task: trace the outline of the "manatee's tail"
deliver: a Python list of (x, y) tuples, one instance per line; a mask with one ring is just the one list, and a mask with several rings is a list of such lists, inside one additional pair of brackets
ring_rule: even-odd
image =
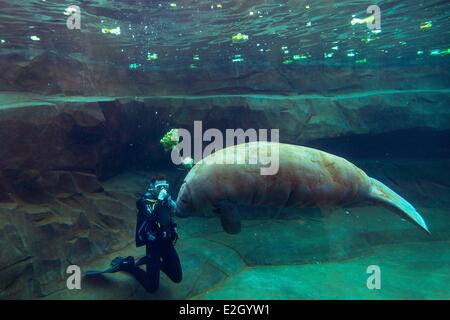
[(396, 213), (407, 220), (423, 229), (427, 234), (431, 235), (431, 234), (424, 220), (421, 216), (411, 204), (403, 198), (388, 187), (379, 181), (375, 179), (371, 178), (372, 185), (369, 197), (374, 203), (379, 204), (394, 211)]

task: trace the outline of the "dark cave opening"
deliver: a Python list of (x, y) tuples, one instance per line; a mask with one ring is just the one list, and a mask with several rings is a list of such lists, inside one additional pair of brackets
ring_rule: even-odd
[(399, 158), (422, 159), (422, 160), (445, 159), (450, 158), (450, 130), (441, 131), (430, 130), (419, 128), (376, 134), (356, 135), (333, 138), (329, 138), (312, 141), (305, 144), (307, 146), (319, 149), (347, 158), (371, 158), (376, 159)]

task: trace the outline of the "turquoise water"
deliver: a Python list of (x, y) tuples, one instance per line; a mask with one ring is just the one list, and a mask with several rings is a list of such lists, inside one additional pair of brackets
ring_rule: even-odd
[[(450, 5), (448, 1), (371, 1), (288, 0), (210, 1), (200, 0), (146, 1), (116, 0), (67, 1), (49, 0), (22, 1), (2, 0), (0, 8), (0, 299), (450, 299), (450, 108)], [(181, 238), (176, 245), (183, 269), (183, 281), (177, 285), (162, 274), (159, 291), (149, 294), (130, 276), (120, 271), (95, 280), (82, 278), (82, 290), (66, 289), (66, 267), (77, 264), (83, 271), (104, 269), (116, 255), (141, 257), (145, 250), (135, 247), (136, 201), (154, 175), (166, 175), (174, 201), (191, 167), (175, 164), (160, 141), (172, 129), (184, 128), (193, 133), (195, 121), (202, 121), (203, 129), (279, 129), (280, 142), (311, 147), (345, 158), (410, 202), (427, 222), (431, 236), (390, 209), (362, 202), (305, 208), (276, 208), (252, 204), (276, 201), (279, 189), (256, 193), (239, 210), (241, 233), (226, 233), (216, 212), (198, 210), (185, 219), (175, 217)], [(250, 183), (258, 178), (242, 174), (242, 182), (229, 185), (226, 178), (206, 179), (204, 192), (247, 194), (265, 184), (279, 186), (295, 174), (274, 177), (255, 186)], [(321, 169), (311, 176), (321, 182), (334, 170), (320, 158)], [(380, 28), (369, 28), (379, 17), (366, 11), (370, 4), (380, 7)], [(373, 266), (380, 271), (379, 286), (371, 287)], [(304, 181), (297, 178), (289, 188)], [(288, 201), (294, 192), (285, 193)], [(295, 164), (306, 162), (302, 156)]]

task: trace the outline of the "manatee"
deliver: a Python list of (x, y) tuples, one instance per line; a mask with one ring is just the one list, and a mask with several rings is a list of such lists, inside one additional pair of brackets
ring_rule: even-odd
[[(420, 228), (428, 234), (430, 233), (424, 220), (411, 204), (395, 192), (379, 181), (368, 176), (364, 171), (345, 159), (316, 149), (294, 145), (271, 142), (251, 142), (225, 148), (215, 152), (199, 161), (188, 173), (180, 189), (177, 199), (177, 216), (186, 217), (196, 212), (212, 211), (220, 215), (222, 226), (225, 232), (233, 234), (239, 233), (241, 229), (239, 206), (264, 206), (278, 208), (301, 208), (314, 207), (322, 209), (353, 206), (363, 204), (381, 205), (389, 209)], [(262, 175), (260, 169), (262, 164), (254, 159), (262, 148), (277, 148), (279, 156), (279, 171), (273, 175)], [(222, 161), (235, 158), (246, 159), (243, 164)]]

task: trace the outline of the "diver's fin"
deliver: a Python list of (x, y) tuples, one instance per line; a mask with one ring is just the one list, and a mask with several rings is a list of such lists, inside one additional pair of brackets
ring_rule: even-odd
[(371, 178), (372, 185), (371, 190), (369, 195), (369, 199), (373, 202), (381, 205), (392, 210), (396, 213), (410, 222), (418, 226), (423, 230), (429, 235), (431, 235), (430, 231), (429, 231), (425, 221), (412, 205), (407, 201), (388, 187), (379, 181), (375, 179)]
[[(127, 258), (119, 256), (119, 257), (114, 258), (112, 262), (111, 261), (111, 266), (103, 270), (92, 270), (86, 271), (84, 275), (87, 277), (96, 276), (98, 276), (104, 274), (108, 274), (115, 273), (121, 271), (122, 271), (122, 266), (124, 261), (128, 260), (129, 262), (131, 257), (127, 257)], [(138, 266), (145, 264), (147, 261), (147, 257), (145, 256), (141, 258), (140, 258), (135, 265)], [(134, 264), (134, 258), (132, 261), (133, 261)]]
[(92, 276), (96, 276), (109, 273), (115, 273), (120, 271), (121, 263), (126, 259), (123, 257), (116, 257), (111, 263), (110, 267), (107, 268), (103, 270), (90, 270), (85, 273), (85, 276), (89, 277)]
[(231, 204), (222, 203), (216, 206), (216, 212), (220, 214), (221, 219), (221, 223), (224, 231), (230, 234), (237, 234), (241, 232), (241, 221), (239, 213), (237, 207)]
[(92, 270), (86, 271), (84, 275), (88, 277), (94, 276), (98, 276), (104, 274), (111, 273), (115, 273), (121, 270), (118, 269), (120, 268), (114, 267), (110, 267), (104, 270)]

